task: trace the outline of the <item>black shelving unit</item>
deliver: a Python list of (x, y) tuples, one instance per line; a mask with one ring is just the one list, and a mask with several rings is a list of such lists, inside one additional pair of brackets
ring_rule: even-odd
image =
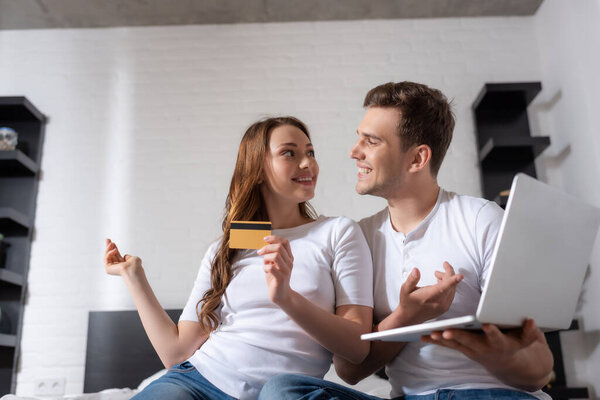
[(18, 149), (13, 151), (0, 151), (0, 176), (35, 176), (39, 170), (38, 165), (34, 162), (22, 152)]
[[(486, 83), (472, 105), (475, 120), (483, 194), (486, 199), (495, 201), (504, 208), (507, 202), (512, 181), (515, 175), (521, 172), (537, 178), (535, 160), (550, 144), (550, 138), (545, 136), (531, 137), (527, 107), (541, 90), (541, 82), (523, 82), (521, 83)], [(543, 389), (555, 400), (589, 398), (588, 389), (567, 387), (563, 363), (559, 332), (552, 332), (545, 335), (554, 356), (554, 379)], [(575, 320), (570, 329), (577, 329), (577, 324)]]
[(525, 173), (533, 177), (537, 177), (534, 160), (550, 143), (549, 137), (532, 137), (530, 132), (527, 107), (541, 89), (541, 82), (528, 82), (524, 83), (486, 83), (472, 106), (475, 117), (483, 193), (485, 198), (495, 201), (501, 192), (509, 189), (515, 174), (519, 172)]
[(0, 320), (0, 396), (9, 393), (14, 393), (16, 388), (16, 376), (20, 346), (22, 326), (22, 319), (26, 288), (34, 221), (46, 117), (24, 97), (0, 97), (0, 127), (10, 127), (19, 133), (17, 149), (12, 151), (0, 151), (0, 231), (4, 236), (4, 240), (8, 245), (5, 268), (0, 269), (0, 309), (2, 313)]

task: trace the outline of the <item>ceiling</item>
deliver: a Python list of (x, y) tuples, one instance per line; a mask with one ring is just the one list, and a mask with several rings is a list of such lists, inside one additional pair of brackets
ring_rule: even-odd
[(274, 22), (343, 20), (460, 17), (491, 16), (523, 16), (535, 14), (543, 0), (0, 0), (0, 29), (32, 29), (172, 25)]

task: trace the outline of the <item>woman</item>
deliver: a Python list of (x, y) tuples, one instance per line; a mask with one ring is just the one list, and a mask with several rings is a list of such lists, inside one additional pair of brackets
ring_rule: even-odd
[[(177, 325), (173, 324), (158, 302), (144, 275), (141, 260), (134, 256), (121, 256), (115, 244), (107, 239), (105, 266), (108, 274), (122, 276), (132, 295), (145, 329), (162, 362), (170, 369), (167, 374), (147, 387), (134, 399), (252, 399), (257, 397), (264, 382), (277, 373), (295, 373), (322, 377), (329, 368), (332, 353), (358, 364), (368, 355), (369, 343), (360, 341), (360, 334), (370, 332), (372, 321), (372, 271), (370, 254), (365, 240), (357, 224), (346, 218), (317, 217), (306, 201), (313, 197), (318, 174), (318, 167), (308, 131), (302, 122), (291, 116), (261, 120), (248, 128), (241, 142), (226, 204), (222, 238), (210, 246), (203, 260), (192, 292)], [(230, 223), (236, 221), (272, 221), (272, 236), (264, 238), (267, 244), (259, 251), (229, 249)]]

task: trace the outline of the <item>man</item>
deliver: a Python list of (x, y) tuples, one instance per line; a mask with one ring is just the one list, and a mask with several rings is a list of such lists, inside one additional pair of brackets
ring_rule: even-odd
[[(412, 82), (382, 84), (368, 92), (364, 102), (367, 111), (358, 129), (358, 139), (350, 154), (358, 166), (357, 193), (384, 197), (388, 202), (386, 209), (359, 222), (372, 251), (374, 266), (374, 332), (419, 323), (435, 317), (442, 319), (475, 313), (487, 274), (503, 211), (494, 202), (448, 192), (438, 186), (436, 177), (452, 137), (454, 119), (447, 99), (440, 91)], [(368, 357), (358, 366), (338, 357), (334, 358), (336, 370), (341, 378), (352, 385), (385, 365), (392, 387), (391, 397), (406, 395), (407, 399), (469, 398), (531, 398), (550, 399), (541, 389), (548, 381), (554, 362), (543, 334), (529, 319), (520, 330), (503, 333), (494, 325), (485, 325), (482, 332), (453, 329), (423, 337), (422, 342), (408, 343), (373, 342)], [(269, 381), (261, 393), (261, 398), (298, 399), (374, 399), (351, 389), (310, 377), (283, 375)]]

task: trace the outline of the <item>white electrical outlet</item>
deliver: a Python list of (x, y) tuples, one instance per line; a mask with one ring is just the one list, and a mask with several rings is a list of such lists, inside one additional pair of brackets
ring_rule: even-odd
[(65, 394), (65, 390), (66, 378), (51, 378), (49, 379), (39, 379), (34, 381), (34, 395), (41, 396), (61, 396)]

